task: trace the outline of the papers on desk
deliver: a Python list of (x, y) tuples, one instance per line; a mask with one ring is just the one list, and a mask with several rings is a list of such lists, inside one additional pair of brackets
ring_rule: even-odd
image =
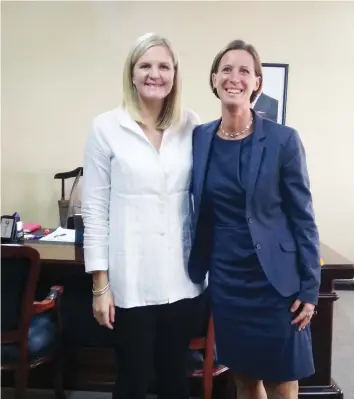
[(41, 238), (40, 237), (40, 241), (55, 242), (61, 242), (74, 243), (75, 241), (75, 230), (69, 229), (65, 229), (59, 226), (56, 230), (49, 234)]

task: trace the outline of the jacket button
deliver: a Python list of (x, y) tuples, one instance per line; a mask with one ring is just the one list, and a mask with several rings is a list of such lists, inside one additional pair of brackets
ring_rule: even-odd
[(249, 217), (248, 220), (249, 223), (251, 224), (253, 221), (251, 217)]
[(261, 245), (260, 244), (256, 244), (255, 247), (257, 250), (261, 249)]

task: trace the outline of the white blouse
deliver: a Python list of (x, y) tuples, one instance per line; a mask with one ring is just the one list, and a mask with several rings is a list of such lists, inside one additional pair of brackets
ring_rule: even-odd
[(140, 127), (123, 108), (117, 108), (96, 117), (85, 147), (82, 204), (82, 214), (85, 226), (84, 242), (85, 267), (87, 272), (108, 270), (109, 279), (116, 306), (125, 308), (174, 302), (184, 298), (192, 298), (200, 294), (204, 287), (193, 284), (188, 277), (187, 264), (191, 247), (189, 186), (191, 177), (192, 159), (192, 131), (199, 122), (198, 116), (191, 111), (185, 111), (180, 125), (168, 129), (164, 132), (159, 153), (148, 140)]

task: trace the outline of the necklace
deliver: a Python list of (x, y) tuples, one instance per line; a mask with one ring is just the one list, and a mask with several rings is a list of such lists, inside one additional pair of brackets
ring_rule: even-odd
[(253, 116), (250, 121), (247, 125), (242, 131), (233, 133), (229, 133), (224, 131), (223, 126), (221, 121), (220, 128), (223, 135), (229, 138), (235, 138), (244, 134), (249, 130), (253, 122)]

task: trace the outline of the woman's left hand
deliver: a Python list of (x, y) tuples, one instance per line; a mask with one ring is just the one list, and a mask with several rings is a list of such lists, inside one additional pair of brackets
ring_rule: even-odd
[(314, 305), (310, 303), (302, 302), (301, 300), (297, 299), (293, 304), (291, 308), (291, 312), (295, 312), (299, 309), (300, 305), (303, 305), (301, 311), (297, 316), (291, 323), (292, 324), (298, 324), (298, 329), (299, 331), (303, 329), (310, 323), (311, 319), (315, 313), (315, 305)]

